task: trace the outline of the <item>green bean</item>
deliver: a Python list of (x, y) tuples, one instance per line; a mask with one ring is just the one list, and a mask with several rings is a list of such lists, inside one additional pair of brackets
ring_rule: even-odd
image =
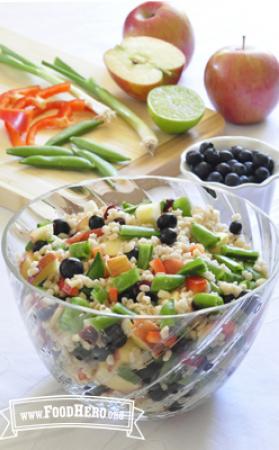
[(142, 269), (146, 269), (149, 267), (149, 263), (152, 257), (153, 249), (153, 245), (151, 244), (145, 243), (147, 244), (139, 244), (138, 249), (139, 250), (138, 257), (137, 266)]
[(99, 252), (98, 252), (93, 261), (87, 273), (87, 275), (89, 278), (94, 279), (103, 278), (105, 271), (105, 265), (103, 260)]
[(191, 232), (194, 239), (202, 244), (206, 247), (210, 247), (214, 246), (219, 242), (220, 238), (218, 235), (207, 229), (207, 228), (200, 224), (194, 222), (192, 223)]
[(228, 268), (234, 272), (238, 272), (243, 270), (244, 268), (243, 264), (232, 259), (226, 256), (222, 255), (214, 254), (214, 258), (220, 263), (225, 264)]
[(120, 275), (113, 278), (113, 283), (114, 287), (116, 287), (119, 293), (121, 293), (126, 290), (133, 286), (135, 284), (140, 280), (140, 275), (138, 269), (134, 268)]
[(237, 259), (251, 260), (255, 261), (257, 260), (259, 256), (259, 252), (247, 249), (232, 246), (228, 245), (222, 245), (221, 248), (221, 252), (222, 254), (227, 256), (234, 257)]
[(171, 291), (177, 288), (183, 284), (185, 280), (184, 276), (178, 274), (174, 275), (164, 274), (157, 274), (153, 279), (151, 286), (151, 291), (153, 292), (157, 292), (160, 290)]
[(119, 322), (122, 319), (106, 316), (96, 316), (96, 317), (89, 319), (86, 321), (88, 325), (90, 325), (94, 327), (97, 331), (100, 331), (109, 327), (114, 324)]
[[(66, 331), (73, 333), (77, 333), (82, 329), (83, 325), (83, 321), (86, 316), (86, 314), (78, 310), (66, 307), (63, 312), (59, 319), (59, 324), (60, 328)], [(91, 307), (88, 301), (80, 297), (73, 297), (70, 302), (73, 304), (85, 307)]]
[(210, 293), (199, 293), (194, 295), (193, 302), (194, 306), (199, 309), (201, 308), (205, 308), (217, 306), (224, 304), (223, 298), (218, 295)]
[(180, 274), (186, 276), (204, 273), (207, 269), (207, 267), (205, 263), (201, 258), (198, 258), (194, 260), (187, 263), (179, 270), (178, 274)]
[(85, 242), (79, 242), (71, 244), (69, 248), (70, 255), (75, 258), (87, 260), (85, 259), (88, 259), (90, 255), (91, 249), (90, 245), (88, 241), (83, 241)]
[[(160, 311), (160, 315), (177, 315), (173, 300), (170, 300), (163, 304), (163, 305)], [(174, 319), (162, 319), (160, 323), (160, 327), (163, 328), (164, 326), (168, 326), (170, 327), (174, 325), (175, 323)]]
[(73, 170), (77, 171), (86, 170), (91, 170), (94, 168), (90, 162), (86, 159), (73, 156), (43, 156), (37, 155), (39, 156), (30, 156), (18, 162), (22, 164), (30, 165), (31, 166), (41, 168), (57, 169), (64, 170)]
[(96, 168), (100, 173), (101, 175), (105, 177), (109, 176), (116, 176), (118, 173), (116, 169), (108, 162), (99, 157), (99, 156), (92, 153), (86, 150), (75, 150), (75, 154), (87, 160), (96, 167)]
[(223, 280), (224, 276), (225, 272), (226, 273), (224, 269), (217, 264), (213, 262), (206, 260), (205, 262), (208, 268), (208, 270), (212, 272), (215, 276), (217, 280)]
[(91, 131), (103, 123), (103, 121), (94, 119), (90, 119), (92, 120), (86, 120), (70, 126), (49, 139), (45, 144), (48, 145), (61, 145), (65, 143), (69, 142), (70, 138), (76, 136), (80, 136), (85, 134)]
[(10, 148), (9, 147), (6, 151), (7, 154), (15, 155), (13, 156), (25, 157), (37, 155), (46, 156), (62, 156), (73, 155), (73, 151), (67, 148), (57, 146), (41, 145), (37, 145), (35, 146), (21, 146)]
[(123, 237), (127, 237), (131, 238), (138, 237), (145, 237), (160, 236), (159, 232), (153, 228), (149, 227), (145, 227), (129, 225), (122, 225), (120, 228), (119, 235)]
[(114, 313), (124, 315), (135, 315), (135, 313), (120, 303), (115, 303), (117, 304), (113, 305), (112, 310)]
[(118, 152), (112, 148), (108, 146), (84, 139), (76, 137), (73, 137), (69, 140), (78, 147), (83, 150), (86, 150), (93, 153), (98, 155), (102, 158), (110, 162), (115, 163), (116, 163), (128, 161), (132, 158), (130, 158)]
[(107, 298), (108, 294), (106, 289), (100, 286), (97, 286), (91, 291), (90, 296), (91, 298), (97, 301), (102, 304), (107, 300)]
[(173, 204), (173, 208), (174, 210), (179, 209), (182, 211), (183, 216), (191, 216), (191, 204), (189, 199), (187, 198), (189, 197), (180, 197), (175, 200)]
[(211, 290), (219, 294), (221, 293), (221, 290), (217, 284), (213, 282), (210, 282)]

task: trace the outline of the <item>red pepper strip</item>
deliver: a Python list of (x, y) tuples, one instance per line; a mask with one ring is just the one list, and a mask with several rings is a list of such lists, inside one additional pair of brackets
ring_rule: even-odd
[(13, 107), (21, 109), (28, 107), (26, 106), (35, 106), (36, 108), (40, 108), (40, 110), (44, 109), (45, 107), (44, 101), (40, 100), (36, 97), (31, 97), (27, 96), (29, 97), (23, 97), (17, 100)]
[(13, 89), (5, 92), (1, 95), (0, 96), (0, 104), (1, 106), (5, 106), (9, 104), (14, 104), (14, 102), (18, 100), (18, 95), (27, 96), (33, 96), (37, 94), (41, 89), (39, 85), (33, 85), (35, 86), (31, 86), (24, 88)]
[(20, 133), (22, 133), (26, 131), (30, 125), (31, 117), (31, 115), (29, 111), (20, 110), (18, 109), (14, 109), (0, 108), (0, 118), (4, 121), (9, 123), (14, 129)]
[(5, 122), (5, 127), (9, 137), (11, 144), (15, 147), (24, 145), (24, 143), (19, 132), (12, 127), (9, 122)]
[(64, 279), (60, 279), (58, 283), (60, 290), (64, 292), (66, 294), (71, 297), (76, 296), (79, 294), (79, 289), (76, 287), (72, 287), (67, 284)]
[(69, 121), (68, 117), (59, 117), (56, 113), (55, 115), (49, 116), (39, 120), (29, 128), (26, 139), (26, 145), (33, 145), (35, 141), (36, 134), (37, 134), (39, 130), (47, 128), (64, 128), (68, 126), (69, 122)]
[(48, 98), (61, 93), (68, 92), (70, 91), (71, 87), (71, 83), (69, 82), (64, 82), (66, 83), (61, 83), (41, 90), (38, 95), (42, 98)]
[(66, 240), (68, 241), (65, 241), (69, 244), (88, 240), (89, 236), (94, 233), (95, 234), (98, 236), (102, 236), (103, 234), (103, 232), (101, 228), (97, 228), (95, 229), (94, 229), (83, 232), (78, 233)]
[(73, 112), (79, 112), (88, 111), (92, 112), (92, 110), (87, 107), (86, 104), (84, 100), (75, 99), (68, 102), (70, 105)]

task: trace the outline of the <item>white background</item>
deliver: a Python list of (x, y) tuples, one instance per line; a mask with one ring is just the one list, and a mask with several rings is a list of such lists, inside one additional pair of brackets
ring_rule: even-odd
[[(192, 412), (170, 420), (143, 424), (142, 429), (146, 438), (145, 442), (129, 440), (121, 433), (86, 430), (63, 430), (22, 433), (16, 440), (0, 443), (0, 449), (40, 450), (59, 449), (132, 450), (240, 450), (250, 448), (254, 450), (278, 450), (279, 404), (279, 360), (278, 353), (279, 331), (279, 307), (275, 292), (264, 324), (254, 346), (241, 366), (222, 389), (203, 405)], [(0, 25), (57, 48), (77, 56), (85, 58), (94, 68), (94, 61), (101, 60), (103, 52), (120, 41), (122, 24), (126, 15), (139, 1), (102, 1), (83, 2), (48, 2), (18, 3), (12, 2), (0, 3)], [(254, 0), (238, 1), (196, 0), (187, 2), (183, 0), (171, 2), (187, 12), (195, 29), (196, 49), (193, 60), (183, 77), (183, 84), (198, 90), (209, 105), (203, 85), (203, 73), (206, 62), (210, 55), (219, 48), (227, 45), (240, 44), (242, 35), (247, 34), (247, 44), (263, 47), (279, 55), (279, 38), (278, 15), (274, 0), (259, 2)], [(41, 395), (60, 392), (56, 383), (49, 375), (35, 353), (17, 312), (3, 261), (0, 256), (1, 304), (0, 327), (0, 409), (6, 407), (9, 399), (30, 395)], [(279, 106), (264, 124), (247, 127), (226, 126), (225, 134), (244, 135), (257, 137), (279, 146)], [(4, 226), (11, 213), (0, 208), (0, 231)], [(278, 191), (271, 215), (279, 225)]]

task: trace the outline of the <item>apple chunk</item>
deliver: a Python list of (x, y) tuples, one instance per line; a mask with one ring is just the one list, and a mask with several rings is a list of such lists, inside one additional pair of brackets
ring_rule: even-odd
[(177, 48), (173, 45), (159, 39), (143, 36), (139, 37), (132, 37), (124, 39), (121, 44), (107, 51), (104, 56), (104, 60), (108, 70), (112, 77), (116, 82), (125, 92), (139, 100), (145, 101), (149, 91), (155, 87), (167, 84), (176, 84), (179, 79), (186, 61), (184, 54)]

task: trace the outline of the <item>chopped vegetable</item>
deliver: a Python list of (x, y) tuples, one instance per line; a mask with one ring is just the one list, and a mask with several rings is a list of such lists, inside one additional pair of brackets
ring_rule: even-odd
[(158, 231), (153, 228), (149, 227), (136, 226), (128, 225), (122, 225), (120, 228), (119, 235), (125, 237), (133, 238), (134, 237), (146, 237), (159, 236), (160, 234)]
[(217, 306), (221, 305), (224, 303), (223, 298), (215, 294), (205, 293), (199, 293), (194, 296), (193, 302), (196, 308), (205, 308)]
[(214, 254), (214, 258), (220, 263), (221, 263), (225, 264), (228, 268), (234, 272), (238, 272), (244, 270), (244, 267), (242, 263), (235, 261), (232, 259), (226, 256), (222, 255)]
[(220, 237), (216, 234), (207, 229), (206, 227), (200, 224), (193, 222), (192, 224), (191, 231), (192, 237), (206, 247), (210, 247), (214, 246), (220, 241)]
[(189, 197), (182, 197), (175, 199), (173, 203), (173, 208), (174, 210), (179, 209), (182, 211), (183, 216), (191, 216), (191, 204), (188, 198)]
[(149, 263), (152, 257), (153, 249), (153, 245), (151, 244), (139, 244), (138, 249), (139, 253), (138, 254), (138, 258), (137, 263), (138, 267), (145, 270), (146, 269), (149, 267)]
[(118, 300), (118, 289), (115, 287), (110, 287), (108, 290), (108, 295), (110, 303), (112, 303), (112, 304), (117, 302)]
[(91, 294), (91, 298), (92, 298), (102, 304), (106, 301), (108, 297), (108, 293), (106, 289), (100, 286), (96, 286), (92, 291)]
[(194, 260), (187, 263), (182, 267), (178, 273), (185, 276), (194, 275), (204, 273), (207, 269), (207, 267), (205, 263), (201, 258), (198, 258)]
[(112, 310), (114, 313), (124, 315), (134, 315), (135, 313), (120, 303), (117, 303), (113, 305)]
[(90, 267), (87, 273), (87, 276), (92, 279), (94, 279), (103, 278), (105, 273), (105, 265), (100, 253), (97, 253), (97, 254)]
[(257, 260), (259, 256), (259, 252), (242, 248), (232, 246), (228, 245), (222, 245), (221, 248), (221, 253), (226, 256), (233, 257), (237, 259), (250, 260), (256, 261)]
[(105, 316), (96, 316), (96, 317), (89, 319), (87, 319), (87, 324), (93, 326), (97, 331), (101, 331), (109, 327), (114, 324), (118, 323), (121, 319), (113, 317)]
[[(164, 303), (160, 311), (160, 315), (176, 315), (177, 313), (174, 305), (174, 301), (172, 300), (168, 300), (168, 301)], [(170, 327), (174, 325), (175, 324), (175, 320), (170, 318), (171, 319), (162, 319), (160, 325), (162, 329), (164, 326), (168, 326)]]
[(183, 261), (182, 261), (179, 259), (167, 259), (163, 261), (163, 262), (166, 273), (171, 274), (176, 274), (181, 270), (184, 265)]
[(129, 260), (126, 255), (119, 255), (121, 256), (116, 256), (112, 258), (111, 258), (107, 261), (107, 265), (109, 272), (111, 276), (117, 276), (124, 272), (125, 272), (129, 271), (132, 267), (132, 266)]
[[(78, 333), (82, 329), (83, 325), (83, 321), (87, 314), (82, 313), (78, 310), (73, 309), (65, 307), (63, 312), (59, 319), (59, 324), (60, 328), (66, 331), (73, 333)], [(71, 300), (71, 304), (73, 304), (85, 307), (91, 307), (88, 301), (82, 298), (78, 297), (73, 297)]]
[(158, 259), (155, 259), (150, 262), (150, 266), (152, 270), (155, 274), (160, 273), (166, 273), (166, 270), (163, 261), (161, 259), (157, 258)]
[(208, 283), (206, 279), (197, 275), (192, 275), (186, 279), (186, 287), (189, 291), (190, 290), (195, 293), (202, 292), (206, 290), (208, 285)]
[(160, 290), (171, 291), (177, 288), (183, 284), (185, 279), (183, 275), (177, 275), (159, 274), (154, 277), (154, 278), (151, 285), (151, 291), (153, 292), (157, 292)]
[(80, 259), (85, 260), (89, 258), (91, 251), (91, 247), (88, 241), (84, 241), (82, 242), (74, 243), (70, 245), (69, 250), (71, 256)]
[(117, 288), (118, 292), (122, 293), (124, 291), (130, 288), (131, 287), (140, 280), (140, 277), (138, 269), (134, 268), (130, 270), (126, 272), (125, 272), (118, 276), (113, 278), (113, 286)]

